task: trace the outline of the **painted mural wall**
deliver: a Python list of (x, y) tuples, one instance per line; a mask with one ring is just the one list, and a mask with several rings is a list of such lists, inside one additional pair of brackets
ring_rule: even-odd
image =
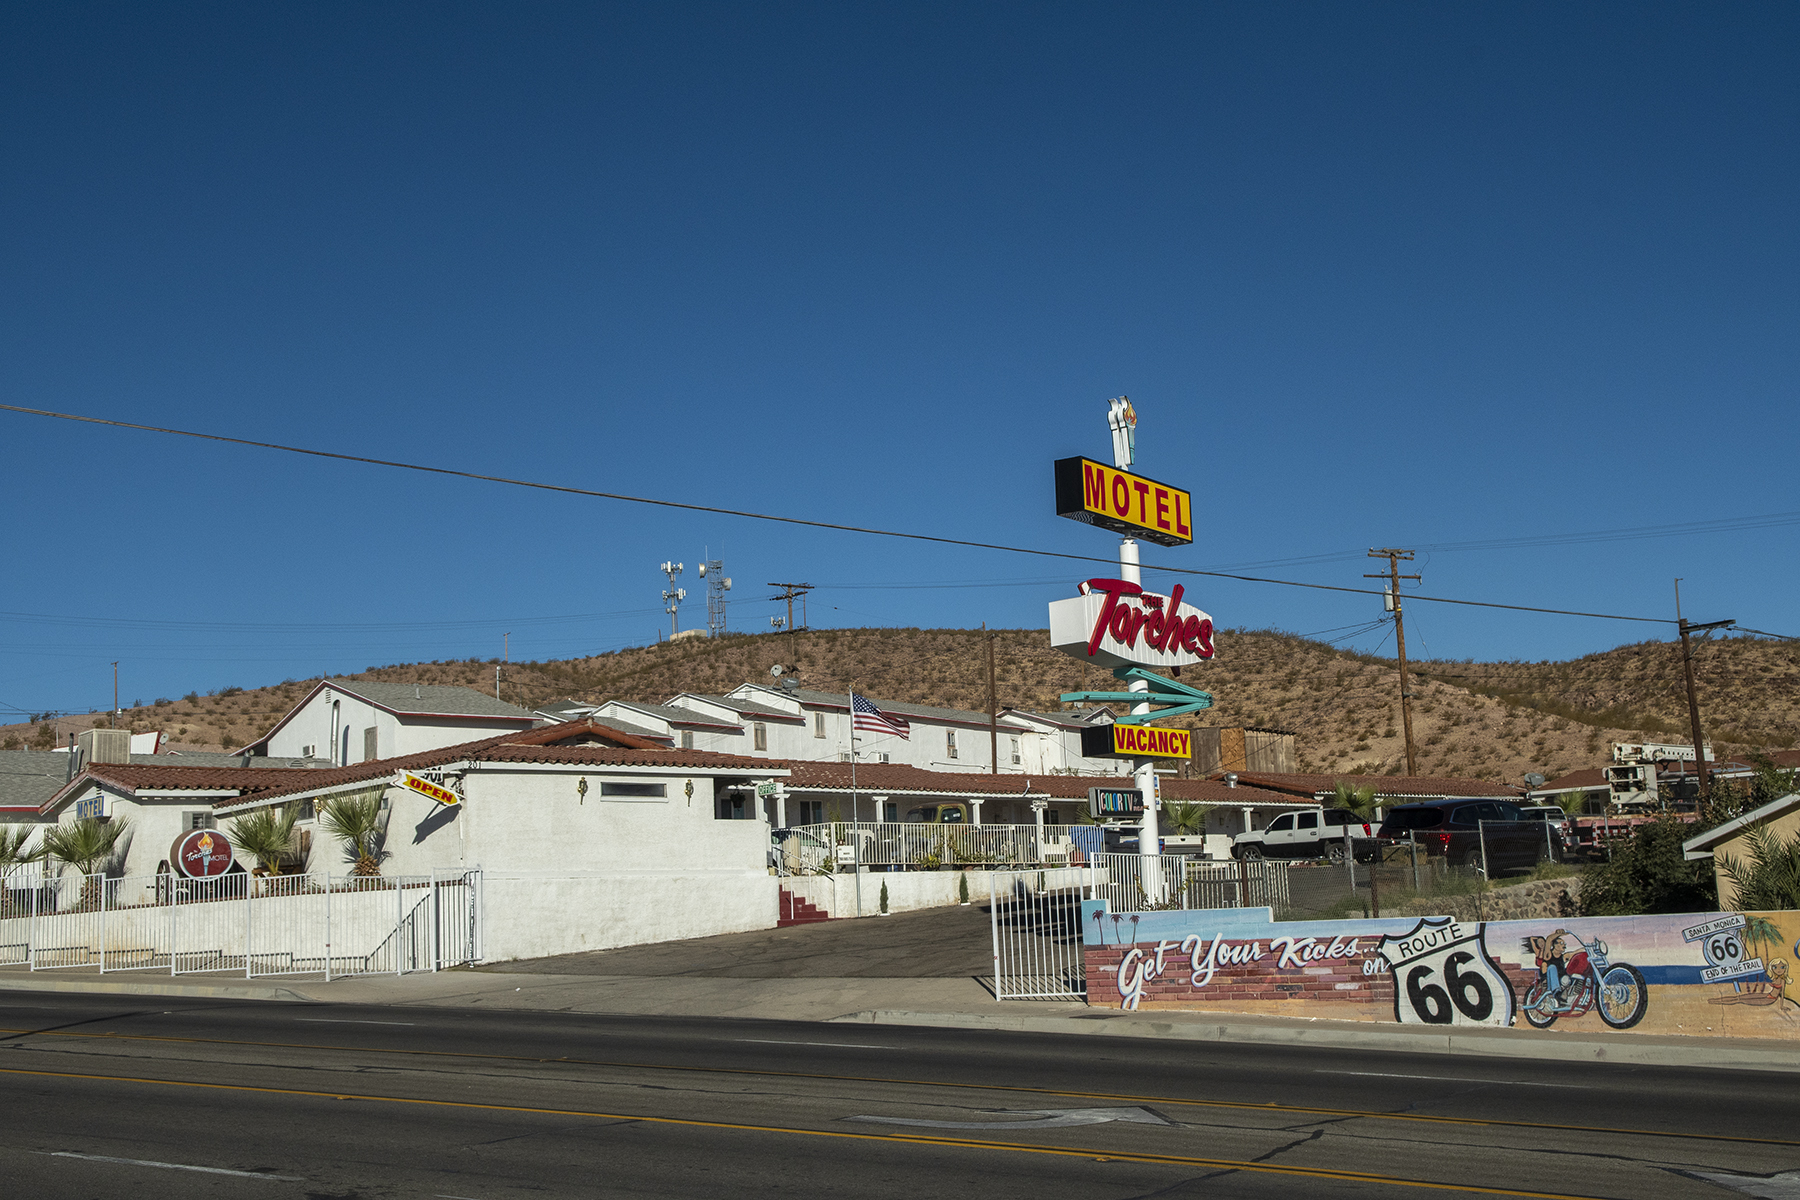
[(1800, 989), (1790, 988), (1791, 964), (1800, 960), (1800, 912), (1749, 912), (1462, 923), (1447, 917), (1277, 923), (1268, 908), (1117, 914), (1101, 900), (1083, 903), (1083, 948), (1089, 1004), (1123, 1008), (1209, 1010), (1412, 1024), (1513, 1026), (1572, 1031), (1632, 1030), (1704, 1036), (1800, 1038)]

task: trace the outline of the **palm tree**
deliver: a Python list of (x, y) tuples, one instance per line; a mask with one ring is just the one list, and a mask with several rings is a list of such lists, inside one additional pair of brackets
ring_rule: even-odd
[(1335, 783), (1334, 788), (1336, 806), (1353, 811), (1366, 822), (1373, 822), (1376, 807), (1374, 787), (1367, 785), (1357, 787), (1341, 780)]
[(1173, 802), (1165, 807), (1169, 823), (1167, 832), (1172, 835), (1183, 836), (1192, 836), (1204, 834), (1207, 817), (1216, 806), (1189, 802)]
[(296, 853), (294, 831), (299, 812), (297, 805), (261, 808), (233, 821), (228, 835), (232, 844), (255, 857), (269, 876), (280, 876), (283, 861)]
[(1735, 885), (1737, 896), (1735, 907), (1738, 911), (1781, 911), (1800, 907), (1800, 834), (1785, 844), (1765, 826), (1747, 830), (1746, 839), (1751, 859), (1746, 863), (1727, 856), (1720, 862), (1721, 873)]
[(9, 826), (0, 826), (0, 906), (10, 913), (11, 893), (5, 882), (20, 867), (42, 859), (46, 855), (42, 845), (28, 849), (27, 845), (37, 829), (35, 825), (22, 824)]
[(86, 817), (46, 828), (42, 844), (47, 857), (75, 868), (86, 877), (81, 903), (85, 907), (98, 906), (100, 879), (96, 873), (111, 858), (121, 839), (131, 826), (129, 820), (122, 818), (105, 821), (91, 817)]
[(373, 789), (364, 792), (338, 797), (324, 803), (319, 810), (320, 823), (345, 845), (346, 860), (353, 864), (353, 874), (365, 877), (380, 877), (380, 863), (387, 855), (384, 848), (387, 820), (380, 807), (381, 789)]

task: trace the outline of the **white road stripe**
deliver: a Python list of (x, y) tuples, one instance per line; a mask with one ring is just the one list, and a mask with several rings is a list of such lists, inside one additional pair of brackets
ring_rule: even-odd
[(1523, 1086), (1591, 1090), (1589, 1085), (1525, 1081), (1514, 1081), (1465, 1077), (1447, 1077), (1426, 1075), (1316, 1069), (1315, 1073), (1349, 1076), (1487, 1084), (1505, 1086)]
[(880, 1045), (864, 1044), (832, 1043), (761, 1039), (734, 1039), (737, 1043), (752, 1044), (767, 1044), (843, 1048), (891, 1049), (891, 1047)]
[(412, 1026), (417, 1024), (412, 1022), (379, 1021), (369, 1020), (335, 1019), (312, 1019), (300, 1018), (296, 1021), (303, 1023), (343, 1023), (392, 1026)]
[(70, 1152), (38, 1152), (49, 1156), (136, 1166), (187, 1171), (275, 1181), (303, 1181), (303, 1177), (276, 1175), (263, 1173), (147, 1160), (139, 1160), (120, 1157), (85, 1154)]

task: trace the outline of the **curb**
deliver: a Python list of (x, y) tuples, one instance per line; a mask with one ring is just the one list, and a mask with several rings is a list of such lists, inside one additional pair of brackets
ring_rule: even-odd
[(1126, 1037), (1184, 1041), (1303, 1046), (1562, 1061), (1585, 1061), (1637, 1065), (1787, 1072), (1800, 1072), (1800, 1047), (1748, 1039), (1741, 1045), (1721, 1044), (1719, 1039), (1696, 1039), (1694, 1045), (1628, 1041), (1632, 1034), (1611, 1040), (1488, 1033), (1397, 1032), (1350, 1023), (1320, 1022), (1281, 1024), (1233, 1019), (1227, 1014), (1192, 1022), (1090, 1015), (1063, 1017), (1029, 1015), (913, 1012), (901, 1010), (866, 1010), (830, 1019), (836, 1022), (972, 1029), (1045, 1034)]
[(164, 984), (139, 981), (97, 982), (66, 980), (45, 980), (35, 978), (29, 979), (0, 979), (0, 991), (40, 992), (159, 996), (193, 998), (230, 999), (318, 1003), (313, 998), (283, 987)]

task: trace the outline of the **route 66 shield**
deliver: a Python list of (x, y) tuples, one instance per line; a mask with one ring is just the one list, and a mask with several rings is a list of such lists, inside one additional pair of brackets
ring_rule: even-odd
[(1513, 1019), (1513, 994), (1503, 972), (1484, 947), (1484, 924), (1465, 924), (1446, 917), (1423, 919), (1408, 934), (1383, 936), (1379, 949), (1394, 976), (1396, 1021), (1407, 1024), (1509, 1026)]

